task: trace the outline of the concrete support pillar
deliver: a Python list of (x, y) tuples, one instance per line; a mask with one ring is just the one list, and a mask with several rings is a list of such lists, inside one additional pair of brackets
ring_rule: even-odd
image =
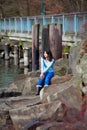
[(29, 67), (29, 48), (25, 47), (27, 48), (24, 48), (24, 67)]
[(18, 45), (14, 45), (14, 65), (18, 65), (19, 63), (19, 46)]
[(5, 60), (5, 68), (8, 69), (10, 64), (10, 60)]
[(10, 56), (9, 58), (10, 48), (8, 43), (6, 43), (5, 46), (5, 60), (9, 60)]
[(19, 46), (19, 58), (23, 58), (23, 51), (22, 46)]
[(32, 30), (32, 71), (38, 70), (39, 68), (39, 24), (35, 24), (37, 25), (33, 25)]
[(28, 67), (24, 67), (24, 74), (28, 74), (29, 68)]
[(50, 45), (50, 49), (52, 53), (52, 54), (55, 59), (56, 60), (62, 57), (62, 30), (61, 25), (57, 25), (54, 24), (50, 25), (49, 30), (49, 37)]

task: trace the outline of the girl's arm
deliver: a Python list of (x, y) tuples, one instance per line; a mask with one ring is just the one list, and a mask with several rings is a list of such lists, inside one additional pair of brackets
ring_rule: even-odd
[(54, 63), (54, 59), (52, 59), (52, 60), (48, 66), (46, 66), (48, 67), (44, 69), (43, 72), (44, 74)]
[(41, 56), (41, 73), (43, 73), (44, 69), (43, 59), (44, 60)]

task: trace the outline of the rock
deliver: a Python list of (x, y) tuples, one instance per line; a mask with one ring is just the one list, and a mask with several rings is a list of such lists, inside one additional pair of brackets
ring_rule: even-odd
[(67, 73), (69, 66), (69, 61), (70, 60), (61, 58), (57, 60), (56, 60), (54, 65), (55, 75), (62, 76), (63, 76)]
[(55, 75), (64, 76), (66, 73), (67, 72), (67, 68), (64, 66), (54, 66), (55, 71)]
[(36, 86), (38, 79), (37, 77), (33, 77), (32, 79), (31, 77), (26, 79), (24, 88), (22, 92), (22, 95), (31, 95), (36, 93)]
[(70, 80), (72, 77), (73, 76), (69, 75), (65, 74), (67, 75), (61, 76), (55, 75), (51, 80), (51, 84), (58, 84), (63, 83)]
[(87, 52), (86, 55), (85, 53), (81, 59), (80, 58), (80, 63), (77, 65), (76, 66), (77, 73), (81, 75), (82, 77), (82, 82), (85, 84), (87, 84)]
[(29, 78), (30, 77), (35, 77), (33, 78), (38, 77), (40, 76), (40, 70), (36, 71), (33, 71), (28, 73)]
[(75, 74), (76, 72), (76, 65), (78, 64), (80, 56), (80, 53), (82, 48), (82, 44), (77, 45), (73, 46), (70, 48), (69, 61), (69, 68), (73, 69), (72, 70), (72, 73)]
[(86, 95), (87, 95), (87, 86), (85, 86), (82, 88), (82, 92)]
[(0, 94), (1, 99), (2, 98), (9, 97), (13, 97), (20, 96), (22, 94), (18, 89), (14, 83), (11, 84), (13, 85), (7, 88), (2, 90)]
[[(8, 117), (9, 116), (8, 111), (2, 111), (4, 110), (1, 111), (0, 109), (0, 125), (5, 125)], [(3, 106), (5, 107), (7, 105), (4, 104)]]
[(37, 96), (27, 96), (29, 97), (25, 96), (21, 96), (17, 97), (12, 97), (8, 99), (5, 103), (12, 109), (15, 109), (23, 107), (27, 107), (32, 106), (38, 104), (40, 104), (40, 98)]
[[(2, 102), (2, 107), (0, 105), (1, 111), (4, 107), (3, 106), (5, 106), (6, 110), (8, 110), (13, 123), (16, 130), (25, 130), (29, 129), (44, 130), (58, 130), (56, 129), (62, 130), (67, 129), (72, 130), (80, 128), (86, 130), (86, 125), (87, 117), (86, 119), (87, 114), (86, 107), (86, 102), (85, 100), (85, 105), (82, 101), (83, 97), (82, 96), (83, 92), (86, 96), (87, 73), (87, 65), (86, 61), (87, 57), (87, 54), (83, 55), (80, 54), (82, 54), (81, 50), (82, 45), (78, 46), (75, 46), (71, 49), (69, 63), (68, 65), (68, 60), (64, 59), (64, 61), (62, 58), (56, 61), (55, 64), (55, 75), (52, 79), (51, 81), (51, 85), (48, 86), (50, 87), (44, 87), (40, 92), (40, 96), (35, 96), (36, 85), (40, 74), (40, 71), (30, 72), (25, 76), (26, 75), (20, 75), (22, 76), (16, 78), (13, 84), (6, 90), (3, 92), (20, 92), (22, 93), (22, 97), (14, 97), (10, 98), (4, 102), (4, 100), (0, 101)], [(69, 69), (73, 70), (72, 71), (72, 75), (67, 74)], [(26, 94), (29, 97), (25, 97)]]
[[(37, 104), (41, 103), (40, 102), (40, 100), (38, 96), (36, 97), (37, 96), (33, 97), (34, 96), (31, 97), (27, 96), (29, 97), (21, 96), (19, 97), (15, 97), (5, 98), (1, 98), (0, 101), (0, 129), (2, 130), (6, 129), (4, 130), (12, 130), (10, 129), (14, 130), (13, 126), (12, 121), (9, 114), (9, 110), (14, 109), (20, 108), (27, 107)], [(11, 128), (11, 129), (8, 128), (12, 127)]]
[(11, 123), (10, 117), (9, 114), (9, 109), (12, 109), (7, 105), (6, 104), (6, 99), (4, 98), (3, 100), (1, 97), (0, 102), (0, 130), (3, 130), (3, 126), (5, 126), (7, 124)]
[[(20, 92), (22, 92), (25, 85), (25, 82), (28, 77), (29, 76), (22, 74), (24, 75), (19, 75), (19, 76), (15, 78), (14, 82), (12, 84), (11, 83), (9, 87), (11, 88), (15, 88), (16, 89)], [(8, 87), (8, 89), (9, 89), (9, 88)]]
[(67, 68), (69, 63), (67, 62), (69, 62), (68, 59), (65, 59), (61, 58), (57, 60), (56, 60), (54, 65), (57, 66), (61, 67), (62, 66), (66, 67)]
[(62, 123), (59, 123), (55, 121), (55, 122), (46, 123), (37, 127), (36, 130), (59, 130), (57, 129), (62, 130), (64, 130), (60, 128), (60, 124)]
[(14, 97), (22, 95), (21, 94), (21, 92), (3, 92), (0, 97), (2, 98), (9, 97)]
[(40, 93), (40, 98), (42, 103), (49, 102), (55, 102), (53, 101), (58, 100), (60, 101), (68, 107), (73, 108), (77, 108), (75, 109), (81, 110), (82, 102), (82, 96), (78, 90), (75, 84), (74, 85), (74, 81), (72, 78), (71, 80), (61, 84), (57, 85), (58, 84), (51, 85), (48, 87), (43, 88)]
[(9, 87), (7, 91), (13, 90), (11, 91), (15, 90), (16, 93), (17, 91), (22, 93), (22, 95), (30, 95), (35, 94), (37, 81), (38, 81), (38, 77), (29, 77), (28, 75), (24, 76), (21, 75), (18, 79), (15, 79), (15, 80)]
[(60, 103), (61, 102), (57, 101), (56, 102), (48, 104), (41, 104), (29, 107), (25, 107), (11, 110), (9, 111), (10, 113), (11, 118), (13, 122), (14, 126), (16, 130), (20, 130), (24, 129), (24, 130), (32, 127), (33, 126), (42, 122), (44, 122), (48, 120), (56, 120), (56, 114), (55, 114), (59, 107), (60, 107)]

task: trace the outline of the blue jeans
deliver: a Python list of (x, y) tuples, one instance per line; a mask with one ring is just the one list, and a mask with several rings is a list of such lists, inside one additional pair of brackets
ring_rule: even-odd
[(51, 78), (54, 77), (54, 72), (47, 72), (44, 74), (44, 78), (39, 78), (37, 86), (42, 86), (40, 87), (45, 86), (51, 85), (50, 84)]

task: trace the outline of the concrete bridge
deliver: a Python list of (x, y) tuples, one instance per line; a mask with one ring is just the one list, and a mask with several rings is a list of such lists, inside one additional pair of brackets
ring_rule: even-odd
[(27, 41), (31, 40), (32, 36), (31, 33), (32, 35), (32, 26), (35, 24), (40, 24), (40, 32), (42, 31), (42, 27), (50, 24), (56, 24), (60, 25), (61, 23), (62, 27), (62, 40), (65, 41), (71, 41), (75, 42), (76, 38), (79, 40), (82, 40), (79, 38), (79, 34), (81, 34), (86, 30), (83, 27), (84, 23), (85, 24), (87, 20), (87, 12), (83, 12), (85, 13), (78, 13), (62, 14), (47, 15), (41, 16), (37, 16), (27, 17), (29, 16), (23, 17), (18, 17), (4, 18), (0, 19), (0, 35), (3, 36), (7, 36), (11, 39), (22, 40)]

